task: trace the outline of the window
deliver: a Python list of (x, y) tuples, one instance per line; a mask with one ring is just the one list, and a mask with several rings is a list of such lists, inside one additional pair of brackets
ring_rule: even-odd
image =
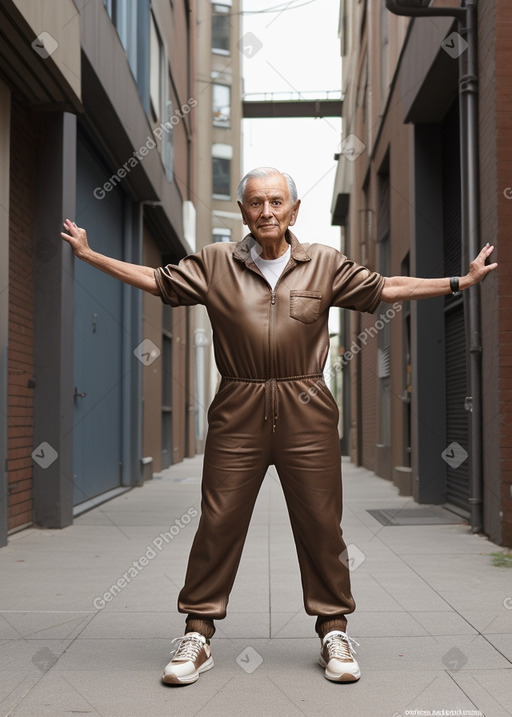
[(153, 15), (151, 12), (149, 28), (150, 52), (150, 77), (149, 81), (150, 111), (152, 121), (165, 124), (166, 129), (162, 136), (160, 152), (166, 175), (167, 181), (172, 182), (174, 178), (173, 168), (174, 164), (174, 129), (171, 120), (173, 116), (173, 106), (169, 94), (170, 81), (168, 74), (168, 62), (164, 45)]
[(213, 243), (224, 242), (231, 242), (231, 229), (224, 227), (220, 228), (214, 227), (212, 231), (213, 231)]
[(221, 127), (230, 127), (231, 86), (216, 84), (212, 84), (212, 91), (213, 125)]
[(166, 101), (166, 112), (164, 116), (164, 120), (170, 128), (164, 134), (162, 138), (161, 153), (162, 160), (168, 182), (172, 182), (174, 178), (174, 128), (172, 125), (171, 120), (173, 116), (173, 107), (171, 99)]
[(212, 195), (214, 199), (231, 199), (231, 163), (233, 151), (231, 145), (217, 144), (212, 145)]
[(134, 77), (137, 81), (138, 70), (137, 43), (139, 21), (137, 3), (130, 2), (130, 0), (104, 0), (105, 7), (111, 19), (117, 30), (119, 37), (124, 48)]
[(212, 193), (214, 199), (230, 199), (230, 187), (231, 165), (231, 159), (212, 157)]
[(231, 28), (230, 19), (230, 5), (226, 4), (220, 4), (214, 3), (212, 6), (212, 41), (211, 48), (213, 53), (230, 55), (230, 32)]
[(150, 0), (139, 0), (135, 2), (131, 0), (104, 0), (104, 6), (111, 20), (117, 31), (120, 40), (125, 50), (127, 59), (132, 73), (136, 81), (140, 98), (145, 111), (149, 114), (149, 58), (150, 50), (149, 46)]
[(164, 87), (163, 74), (164, 76), (163, 68), (165, 61), (165, 55), (162, 41), (157, 28), (153, 15), (151, 13), (150, 20), (150, 100), (152, 116), (154, 121), (160, 120), (162, 114), (163, 104), (163, 93)]

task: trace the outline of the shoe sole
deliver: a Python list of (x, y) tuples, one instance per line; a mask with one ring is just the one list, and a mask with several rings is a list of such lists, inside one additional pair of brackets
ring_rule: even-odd
[(200, 674), (213, 668), (214, 664), (213, 657), (211, 657), (199, 667), (197, 671), (189, 675), (181, 677), (174, 674), (163, 674), (162, 678), (162, 682), (166, 684), (177, 685), (185, 685), (192, 684), (198, 680)]
[(319, 661), (320, 666), (325, 669), (324, 675), (329, 681), (346, 683), (351, 682), (355, 682), (359, 680), (361, 675), (360, 669), (355, 673), (346, 672), (341, 674), (330, 673), (327, 669), (327, 664), (324, 659), (320, 656)]

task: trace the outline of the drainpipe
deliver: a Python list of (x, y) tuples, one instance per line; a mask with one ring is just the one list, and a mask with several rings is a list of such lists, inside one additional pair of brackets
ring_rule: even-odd
[[(437, 16), (454, 16), (457, 20), (459, 33), (469, 45), (459, 58), (459, 92), (460, 126), (462, 236), (462, 259), (465, 264), (464, 269), (479, 252), (481, 247), (479, 217), (478, 106), (477, 25), (477, 0), (463, 0), (458, 8), (447, 7), (443, 0), (386, 0), (386, 7), (395, 14), (414, 17)], [(482, 363), (480, 285), (476, 285), (464, 292), (464, 305), (466, 337), (469, 348), (468, 367), (468, 386), (470, 395), (466, 397), (465, 408), (469, 411), (470, 439), (469, 471), (470, 485), (470, 521), (473, 534), (483, 530), (482, 424)]]
[[(464, 20), (458, 19), (459, 32), (469, 45), (459, 58), (459, 90), (461, 149), (462, 233), (462, 256), (465, 267), (481, 250), (479, 200), (478, 102), (477, 29), (477, 0), (466, 0), (466, 10)], [(483, 522), (482, 434), (482, 358), (480, 285), (475, 285), (464, 293), (466, 333), (469, 349), (469, 395), (466, 399), (465, 408), (469, 411), (470, 439), (469, 473), (470, 481), (470, 505), (471, 527), (473, 533), (482, 532)]]

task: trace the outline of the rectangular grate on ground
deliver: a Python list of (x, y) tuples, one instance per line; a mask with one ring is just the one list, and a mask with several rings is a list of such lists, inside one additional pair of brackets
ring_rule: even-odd
[(465, 519), (439, 506), (429, 506), (429, 507), (409, 509), (404, 508), (390, 509), (371, 509), (366, 511), (370, 514), (384, 526), (403, 526), (426, 525), (463, 524), (468, 523)]

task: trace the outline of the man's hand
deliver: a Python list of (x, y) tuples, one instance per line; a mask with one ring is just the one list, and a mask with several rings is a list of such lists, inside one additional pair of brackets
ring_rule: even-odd
[[(391, 303), (395, 301), (414, 300), (429, 298), (450, 294), (450, 278), (440, 278), (426, 279), (402, 276), (386, 277), (381, 296), (382, 301)], [(459, 279), (459, 289), (464, 290), (480, 282), (490, 272), (497, 268), (497, 263), (486, 265), (486, 261), (494, 249), (494, 246), (486, 245), (471, 263), (468, 273)]]
[(154, 268), (133, 264), (109, 257), (92, 250), (88, 244), (86, 231), (67, 218), (63, 224), (69, 233), (61, 232), (61, 237), (70, 244), (75, 255), (89, 264), (113, 277), (156, 296), (161, 295), (155, 281)]
[(460, 288), (463, 289), (467, 288), (476, 284), (483, 280), (487, 275), (487, 274), (496, 269), (498, 265), (496, 262), (488, 265), (485, 263), (494, 250), (494, 246), (487, 244), (480, 252), (476, 258), (471, 262), (469, 270), (466, 276), (461, 278), (460, 283)]
[(66, 219), (63, 224), (65, 228), (69, 233), (61, 232), (61, 237), (70, 244), (75, 255), (79, 258), (83, 258), (90, 249), (88, 243), (86, 230), (77, 226), (76, 223), (68, 219)]

